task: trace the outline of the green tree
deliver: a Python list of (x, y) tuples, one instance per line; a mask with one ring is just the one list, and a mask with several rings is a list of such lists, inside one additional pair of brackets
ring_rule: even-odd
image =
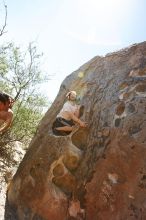
[(38, 123), (43, 115), (44, 109), (48, 104), (47, 100), (40, 92), (40, 85), (47, 82), (49, 79), (46, 73), (41, 71), (41, 62), (42, 54), (38, 54), (36, 46), (32, 43), (30, 43), (26, 51), (23, 52), (19, 47), (17, 47), (12, 43), (0, 47), (0, 90), (10, 93), (14, 97), (15, 101), (14, 108), (13, 107), (14, 113), (14, 118), (12, 127), (8, 133), (7, 131), (7, 141), (11, 141), (16, 140), (22, 141), (28, 143), (35, 131)]

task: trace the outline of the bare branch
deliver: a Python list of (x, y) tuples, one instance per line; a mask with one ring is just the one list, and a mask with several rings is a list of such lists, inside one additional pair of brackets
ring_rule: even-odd
[(1, 36), (5, 33), (6, 33), (5, 29), (7, 24), (7, 5), (4, 5), (5, 9), (5, 17), (4, 24), (0, 30), (0, 36)]

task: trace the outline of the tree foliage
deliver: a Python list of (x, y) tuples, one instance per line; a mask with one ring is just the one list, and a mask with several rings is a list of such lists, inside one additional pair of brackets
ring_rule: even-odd
[(9, 43), (0, 47), (0, 90), (7, 92), (13, 96), (16, 102), (13, 109), (14, 111), (14, 116), (13, 125), (9, 133), (9, 141), (15, 140), (19, 140), (27, 143), (35, 132), (38, 123), (42, 116), (43, 111), (45, 106), (48, 104), (46, 99), (40, 92), (40, 85), (47, 82), (49, 80), (48, 75), (41, 71), (41, 62), (42, 54), (38, 54), (36, 46), (32, 43), (30, 43), (26, 51), (22, 51), (19, 47), (16, 47), (13, 43)]

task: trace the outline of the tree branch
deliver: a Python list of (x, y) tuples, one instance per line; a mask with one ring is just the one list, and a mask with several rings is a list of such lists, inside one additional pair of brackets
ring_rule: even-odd
[(7, 5), (4, 5), (5, 9), (5, 17), (4, 24), (0, 30), (0, 36), (1, 36), (5, 33), (6, 33), (5, 29), (7, 24)]

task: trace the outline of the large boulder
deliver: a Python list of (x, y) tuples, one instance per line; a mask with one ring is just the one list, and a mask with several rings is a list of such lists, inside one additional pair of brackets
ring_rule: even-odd
[[(125, 49), (109, 54), (104, 57), (97, 56), (82, 66), (66, 78), (61, 85), (60, 90), (54, 102), (42, 120), (32, 141), (26, 154), (9, 186), (8, 195), (9, 205), (15, 208), (19, 220), (33, 220), (37, 219), (50, 220), (78, 219), (97, 220), (146, 219), (146, 42), (144, 42)], [(72, 133), (68, 136), (54, 136), (51, 129), (54, 120), (64, 103), (66, 93), (70, 90), (76, 90), (80, 99), (80, 104), (84, 106), (84, 111), (81, 119), (88, 123), (88, 127), (83, 129), (76, 127)]]

